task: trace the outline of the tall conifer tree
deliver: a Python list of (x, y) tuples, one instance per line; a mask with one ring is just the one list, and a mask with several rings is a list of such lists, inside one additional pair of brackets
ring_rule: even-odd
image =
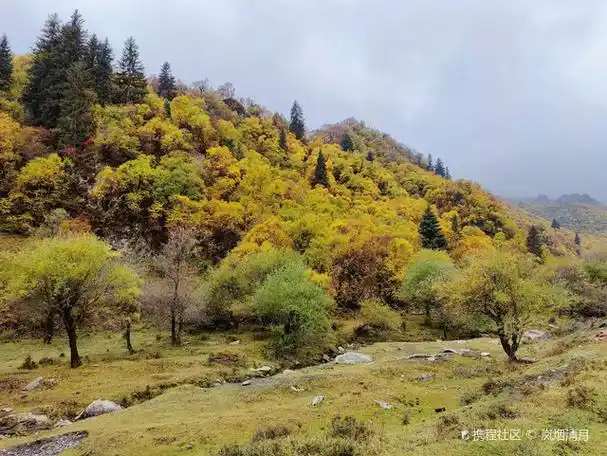
[(318, 155), (316, 166), (314, 173), (312, 184), (315, 185), (321, 185), (327, 188), (329, 187), (328, 171), (326, 165), (326, 160), (321, 150)]
[(529, 252), (540, 258), (542, 257), (542, 248), (543, 242), (542, 235), (539, 228), (533, 224), (529, 229), (526, 241), (526, 245)]
[(419, 232), (422, 248), (438, 250), (445, 249), (447, 246), (447, 242), (443, 234), (437, 218), (429, 205), (428, 205), (420, 221), (419, 228)]
[(353, 151), (354, 149), (354, 144), (351, 135), (347, 132), (346, 132), (343, 137), (341, 144), (341, 148), (345, 151)]
[(142, 103), (145, 99), (147, 83), (144, 72), (144, 67), (140, 60), (138, 47), (133, 37), (131, 37), (126, 40), (121, 58), (118, 64), (116, 101), (119, 103)]
[(111, 103), (112, 87), (112, 80), (113, 70), (112, 66), (113, 58), (113, 53), (107, 37), (104, 42), (99, 41), (95, 34), (88, 40), (85, 56), (85, 61), (90, 72), (92, 84), (97, 96), (98, 102), (103, 105)]
[(295, 100), (291, 109), (291, 115), (289, 127), (289, 131), (293, 133), (298, 140), (304, 139), (305, 135), (305, 122), (301, 105)]
[(0, 40), (0, 92), (7, 92), (10, 90), (12, 83), (13, 63), (12, 58), (13, 58), (8, 39), (5, 33)]
[(438, 176), (445, 177), (446, 175), (446, 173), (444, 165), (441, 159), (439, 157), (436, 162), (435, 168), (434, 171)]
[(166, 62), (162, 65), (158, 80), (158, 95), (171, 101), (176, 95), (176, 82), (175, 78), (172, 73), (170, 63)]

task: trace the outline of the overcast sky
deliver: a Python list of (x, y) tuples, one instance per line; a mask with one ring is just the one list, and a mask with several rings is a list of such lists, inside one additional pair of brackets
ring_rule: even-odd
[(130, 34), (136, 38), (148, 73), (157, 73), (162, 61), (169, 60), (177, 77), (186, 83), (207, 78), (216, 85), (231, 80), (240, 96), (249, 96), (270, 109), (287, 113), (294, 98), (301, 102), (310, 129), (352, 116), (392, 135), (405, 144), (445, 160), (456, 177), (472, 178), (496, 193), (507, 196), (585, 192), (607, 201), (607, 188), (604, 184), (607, 160), (607, 2), (599, 0), (454, 0), (78, 0), (1, 0), (0, 32), (6, 32), (16, 53), (28, 52), (48, 14), (55, 11), (66, 20), (74, 8), (80, 9), (90, 31), (110, 39), (118, 55), (123, 42)]

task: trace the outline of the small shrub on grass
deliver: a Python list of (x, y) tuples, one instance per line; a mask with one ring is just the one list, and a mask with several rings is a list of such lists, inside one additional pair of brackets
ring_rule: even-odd
[(490, 379), (482, 385), (482, 389), (486, 395), (492, 394), (496, 395), (506, 390), (506, 389), (513, 388), (514, 384), (510, 381), (504, 380), (498, 380)]
[(405, 425), (409, 425), (410, 423), (410, 417), (408, 412), (405, 412), (403, 415), (402, 420), (402, 424)]
[(53, 358), (49, 357), (42, 357), (38, 362), (39, 365), (42, 366), (48, 366), (53, 365), (58, 363), (59, 361)]
[(255, 442), (263, 440), (274, 440), (280, 438), (285, 437), (291, 434), (292, 432), (291, 428), (283, 425), (278, 425), (262, 428), (258, 428), (252, 438), (252, 442)]
[(462, 394), (460, 401), (461, 405), (466, 406), (464, 405), (469, 405), (477, 401), (481, 398), (481, 394), (479, 392), (473, 391), (467, 391)]
[(247, 363), (244, 357), (238, 353), (224, 352), (216, 352), (208, 355), (208, 364), (216, 364), (228, 366), (243, 366)]
[(495, 420), (499, 418), (506, 419), (515, 419), (519, 417), (519, 413), (515, 410), (502, 403), (502, 404), (491, 405), (485, 413), (485, 417), (491, 420)]
[(567, 404), (569, 407), (580, 408), (586, 408), (590, 406), (594, 403), (596, 394), (594, 390), (584, 386), (576, 386), (568, 391), (567, 396)]
[(334, 341), (334, 335), (331, 326), (328, 313), (333, 303), (332, 299), (306, 275), (306, 268), (302, 261), (298, 259), (273, 272), (256, 292), (252, 300), (256, 314), (264, 324), (271, 326), (274, 341), (272, 345), (277, 356), (286, 358), (295, 356), (299, 360), (305, 363), (323, 353)]
[(443, 438), (452, 433), (459, 424), (460, 423), (459, 418), (455, 415), (443, 415), (439, 417), (437, 424), (437, 434), (439, 438)]
[(360, 317), (363, 321), (363, 324), (356, 328), (354, 334), (355, 339), (363, 339), (379, 341), (388, 339), (393, 334), (399, 330), (401, 322), (401, 318), (400, 314), (378, 299), (372, 299), (361, 302)]
[(38, 366), (36, 362), (32, 359), (31, 355), (28, 355), (20, 367), (20, 369), (27, 370), (33, 370), (37, 368)]
[(339, 437), (353, 440), (354, 441), (363, 441), (369, 438), (373, 432), (368, 426), (351, 416), (342, 417), (339, 415), (335, 415), (331, 424), (331, 437)]

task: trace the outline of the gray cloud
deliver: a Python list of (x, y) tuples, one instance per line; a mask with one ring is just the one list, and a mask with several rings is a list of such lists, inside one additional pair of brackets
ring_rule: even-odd
[[(603, 148), (607, 143), (607, 132), (603, 125), (607, 114), (607, 4), (599, 0), (572, 2), (566, 0), (506, 1), (461, 0), (454, 2), (431, 0), (303, 0), (225, 0), (221, 1), (93, 0), (58, 0), (51, 7), (66, 19), (74, 8), (80, 8), (91, 31), (110, 38), (117, 54), (126, 36), (135, 35), (148, 71), (154, 74), (165, 59), (170, 61), (177, 76), (186, 82), (208, 78), (216, 84), (231, 80), (240, 96), (251, 96), (271, 109), (287, 113), (294, 98), (302, 103), (310, 128), (352, 116), (389, 133), (410, 146), (445, 159), (456, 176), (474, 179), (501, 195), (523, 195), (539, 193), (587, 192), (607, 201), (607, 189), (603, 184), (603, 169), (607, 163)], [(28, 51), (50, 9), (46, 0), (3, 0), (0, 28), (8, 34), (16, 52)]]

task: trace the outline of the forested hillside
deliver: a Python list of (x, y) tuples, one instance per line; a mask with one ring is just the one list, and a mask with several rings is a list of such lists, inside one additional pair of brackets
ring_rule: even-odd
[(568, 194), (553, 200), (543, 196), (532, 198), (513, 200), (514, 204), (524, 210), (539, 217), (555, 221), (557, 225), (577, 232), (603, 236), (607, 233), (607, 207), (595, 199), (588, 195)]

